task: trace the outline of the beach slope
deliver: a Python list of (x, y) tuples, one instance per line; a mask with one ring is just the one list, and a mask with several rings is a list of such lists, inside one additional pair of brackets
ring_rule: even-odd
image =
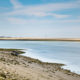
[[(68, 70), (61, 69), (61, 66), (63, 66), (63, 64), (51, 63), (45, 63), (40, 61), (36, 59), (31, 59), (33, 58), (26, 57), (19, 55), (15, 56), (17, 55), (12, 55), (11, 53), (16, 49), (11, 50), (7, 50), (1, 49), (0, 52), (0, 80), (80, 80), (80, 75), (73, 73)], [(18, 53), (21, 51), (17, 50), (15, 50), (19, 52)]]

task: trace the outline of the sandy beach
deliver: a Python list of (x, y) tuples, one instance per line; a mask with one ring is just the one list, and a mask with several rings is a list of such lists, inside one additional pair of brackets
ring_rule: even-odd
[[(19, 55), (17, 56), (11, 54), (13, 50), (2, 50), (1, 48), (0, 53), (0, 80), (80, 80), (80, 75), (73, 73), (68, 70), (61, 69), (61, 66), (63, 66), (63, 64), (51, 63), (45, 63), (40, 61), (36, 59), (32, 59), (32, 58)], [(19, 52), (21, 51), (17, 50), (19, 54)]]
[(3, 37), (1, 38), (0, 36), (0, 40), (8, 40), (12, 41), (13, 40), (18, 41), (16, 40), (21, 41), (69, 41), (80, 42), (80, 38), (34, 38), (22, 37)]

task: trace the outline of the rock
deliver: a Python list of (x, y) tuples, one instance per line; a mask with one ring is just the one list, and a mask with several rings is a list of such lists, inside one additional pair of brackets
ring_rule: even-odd
[(18, 52), (16, 51), (12, 51), (11, 55), (18, 56)]

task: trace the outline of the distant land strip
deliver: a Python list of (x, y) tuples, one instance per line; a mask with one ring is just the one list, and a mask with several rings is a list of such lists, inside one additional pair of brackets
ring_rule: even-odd
[(0, 40), (15, 40), (28, 41), (80, 41), (80, 38), (25, 38), (19, 37), (21, 38), (13, 37), (9, 37), (7, 38), (0, 38)]

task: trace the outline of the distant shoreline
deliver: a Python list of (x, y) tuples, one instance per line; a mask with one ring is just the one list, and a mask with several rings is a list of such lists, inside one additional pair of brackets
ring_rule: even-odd
[(10, 41), (14, 40), (25, 41), (76, 41), (80, 42), (80, 38), (19, 38), (13, 37), (15, 38), (12, 37), (10, 38), (0, 38), (0, 40), (12, 40)]

